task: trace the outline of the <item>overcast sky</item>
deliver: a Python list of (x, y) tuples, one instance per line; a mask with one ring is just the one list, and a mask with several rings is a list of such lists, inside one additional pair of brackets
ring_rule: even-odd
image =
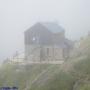
[(16, 51), (23, 51), (24, 47), (24, 43), (23, 45), (24, 40), (23, 36), (24, 34), (23, 32), (29, 27), (35, 23), (39, 21), (44, 22), (53, 21), (57, 22), (62, 26), (65, 28), (66, 32), (66, 36), (71, 39), (78, 39), (82, 36), (86, 35), (87, 33), (90, 29), (90, 0), (0, 0), (0, 60), (13, 55), (15, 52)]

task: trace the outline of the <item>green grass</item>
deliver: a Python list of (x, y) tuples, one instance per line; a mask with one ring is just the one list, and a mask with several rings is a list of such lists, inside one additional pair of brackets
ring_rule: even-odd
[[(25, 89), (28, 85), (28, 90), (73, 90), (73, 88), (76, 82), (77, 83), (78, 83), (75, 90), (90, 90), (90, 58), (88, 57), (85, 59), (80, 60), (77, 62), (72, 63), (73, 67), (72, 65), (73, 68), (68, 68), (72, 70), (68, 71), (65, 71), (65, 65), (63, 69), (62, 67), (61, 69), (61, 65), (57, 65), (43, 64), (42, 65), (40, 64), (25, 65), (25, 66), (13, 64), (4, 64), (0, 70), (0, 87), (7, 86), (15, 86), (19, 88), (19, 90), (25, 90)], [(66, 64), (72, 64), (68, 62), (65, 64), (67, 69), (67, 67), (68, 65)]]
[(60, 72), (53, 77), (51, 78), (53, 79), (50, 79), (42, 85), (42, 82), (38, 84), (34, 84), (31, 89), (32, 90), (72, 90), (73, 86), (72, 88), (74, 81), (74, 79), (71, 75), (61, 71), (62, 72)]
[[(15, 86), (19, 87), (19, 90), (24, 90), (28, 81), (29, 84), (28, 85), (30, 86), (30, 90), (60, 90), (58, 89), (65, 90), (71, 90), (74, 79), (73, 78), (70, 74), (63, 72), (60, 70), (60, 65), (50, 65), (46, 64), (42, 65), (28, 65), (24, 66), (14, 65), (6, 64), (6, 66), (5, 64), (1, 70), (0, 75), (0, 87), (5, 86)], [(38, 78), (36, 82), (33, 84), (31, 84), (31, 83), (38, 75), (44, 71), (45, 69), (46, 71), (46, 72)]]
[[(74, 73), (73, 75), (76, 75), (74, 76), (75, 77), (77, 78), (77, 80), (76, 83), (77, 83), (76, 88), (75, 90), (90, 90), (90, 57), (87, 57), (87, 58), (79, 61), (79, 62), (75, 63), (75, 65), (73, 67), (74, 67), (73, 71), (72, 71)], [(72, 74), (72, 73), (71, 74)]]
[(46, 69), (51, 66), (45, 65), (31, 65), (23, 66), (15, 65), (7, 64), (5, 65), (4, 65), (0, 72), (0, 87), (5, 86), (15, 86), (19, 87), (19, 90), (23, 90), (26, 86), (27, 81), (28, 79), (31, 83), (33, 79), (45, 69)]

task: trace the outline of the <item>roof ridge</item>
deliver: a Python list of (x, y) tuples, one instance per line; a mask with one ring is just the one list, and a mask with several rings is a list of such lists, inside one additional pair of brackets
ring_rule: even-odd
[(52, 22), (44, 22), (46, 23), (42, 22), (44, 23), (40, 23), (52, 32), (55, 33), (56, 33), (64, 31), (64, 30), (58, 23)]

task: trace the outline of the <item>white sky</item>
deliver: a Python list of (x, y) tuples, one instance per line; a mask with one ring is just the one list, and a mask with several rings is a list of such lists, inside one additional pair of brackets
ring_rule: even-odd
[(23, 41), (24, 43), (23, 33), (26, 29), (35, 23), (39, 21), (57, 21), (60, 25), (64, 27), (66, 31), (66, 36), (71, 39), (77, 39), (82, 36), (87, 34), (86, 33), (90, 30), (90, 0), (0, 0), (0, 59), (4, 59), (5, 58), (13, 55), (17, 50), (22, 51), (24, 47)]

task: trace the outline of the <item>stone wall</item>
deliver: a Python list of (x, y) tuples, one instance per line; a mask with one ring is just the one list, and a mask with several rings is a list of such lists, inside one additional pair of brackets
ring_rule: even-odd
[(64, 59), (63, 54), (63, 49), (59, 47), (47, 46), (36, 46), (32, 45), (31, 47), (31, 45), (27, 45), (25, 48), (26, 59), (32, 61), (59, 61)]

